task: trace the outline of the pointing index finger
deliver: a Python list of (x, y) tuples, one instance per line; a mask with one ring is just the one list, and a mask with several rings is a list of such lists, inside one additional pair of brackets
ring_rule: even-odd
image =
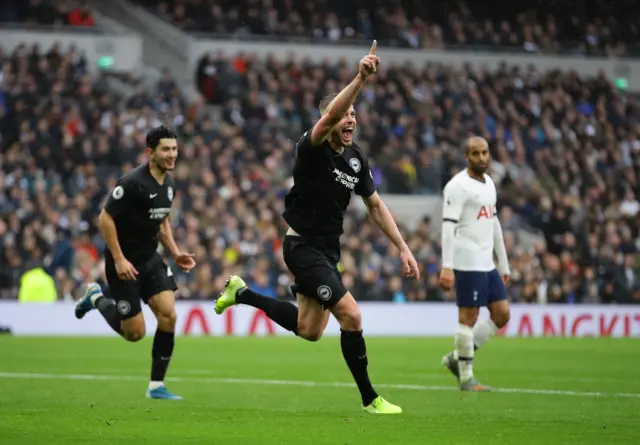
[(377, 40), (373, 40), (373, 42), (370, 50), (369, 55), (375, 55), (377, 46)]

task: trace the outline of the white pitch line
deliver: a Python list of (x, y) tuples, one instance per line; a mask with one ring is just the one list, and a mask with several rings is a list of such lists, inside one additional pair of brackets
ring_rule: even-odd
[[(261, 379), (227, 378), (169, 377), (167, 381), (219, 384), (245, 384), (281, 386), (330, 387), (355, 387), (355, 383), (341, 382), (324, 382), (308, 381)], [(126, 381), (142, 381), (147, 379), (141, 377), (126, 375), (73, 374), (33, 373), (0, 372), (0, 379), (43, 379), (66, 380)], [(575, 396), (584, 397), (605, 397), (640, 398), (640, 393), (623, 393), (589, 392), (566, 390), (558, 390), (515, 388), (494, 388), (492, 392), (503, 393), (510, 393), (540, 395)], [(375, 387), (405, 390), (432, 391), (458, 391), (456, 386), (417, 385), (411, 384), (376, 384)]]

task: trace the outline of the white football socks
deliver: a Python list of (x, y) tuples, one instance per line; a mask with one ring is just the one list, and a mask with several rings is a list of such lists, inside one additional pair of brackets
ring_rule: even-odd
[(482, 347), (490, 338), (492, 336), (496, 334), (499, 330), (495, 323), (490, 319), (483, 321), (476, 324), (473, 329), (474, 343), (475, 347), (478, 348)]
[(458, 359), (458, 363), (460, 375), (460, 381), (463, 382), (473, 377), (474, 336), (473, 329), (463, 324), (459, 324), (455, 336), (456, 358)]

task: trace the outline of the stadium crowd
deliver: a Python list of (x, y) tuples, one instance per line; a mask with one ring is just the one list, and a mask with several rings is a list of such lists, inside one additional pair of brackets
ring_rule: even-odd
[[(37, 48), (21, 47), (13, 54), (3, 54), (0, 78), (0, 130), (2, 150), (0, 181), (0, 298), (16, 298), (21, 273), (40, 264), (56, 278), (59, 298), (79, 298), (84, 282), (101, 277), (104, 243), (96, 233), (96, 216), (118, 176), (143, 160), (144, 136), (148, 129), (161, 123), (177, 128), (183, 145), (174, 177), (177, 183), (174, 224), (177, 242), (196, 254), (199, 267), (189, 275), (177, 273), (182, 298), (209, 299), (215, 296), (230, 273), (247, 276), (253, 288), (268, 295), (287, 298), (290, 280), (278, 249), (285, 229), (281, 214), (283, 197), (289, 186), (295, 139), (319, 116), (315, 105), (322, 94), (337, 90), (352, 76), (354, 67), (344, 62), (309, 67), (296, 60), (263, 60), (247, 55), (210, 61), (216, 66), (210, 95), (224, 107), (222, 125), (188, 107), (172, 79), (164, 77), (154, 90), (122, 98), (110, 93), (100, 78), (93, 80), (86, 74), (86, 63), (76, 52), (54, 47), (40, 54)], [(381, 192), (439, 194), (445, 181), (464, 165), (458, 143), (473, 132), (492, 140), (493, 174), (500, 190), (500, 212), (513, 274), (509, 296), (515, 301), (562, 303), (593, 302), (640, 302), (640, 283), (637, 271), (640, 126), (637, 96), (617, 92), (605, 78), (581, 79), (574, 73), (537, 73), (534, 68), (503, 67), (497, 71), (413, 65), (383, 67), (374, 82), (363, 91), (358, 107), (358, 143), (372, 160), (373, 174)], [(427, 219), (414, 230), (402, 229), (414, 254), (425, 269), (421, 284), (400, 279), (396, 251), (363, 215), (352, 210), (345, 225), (342, 265), (347, 285), (360, 300), (435, 301), (452, 298), (438, 290), (439, 236)], [(523, 229), (543, 232), (545, 240), (526, 247), (520, 238)]]
[(469, 47), (480, 49), (538, 52), (557, 52), (596, 55), (618, 55), (638, 53), (640, 38), (637, 22), (638, 16), (632, 0), (568, 2), (544, 2), (528, 0), (517, 2), (498, 0), (478, 2), (459, 0), (391, 0), (383, 2), (376, 0), (356, 0), (347, 2), (339, 0), (296, 1), (291, 0), (134, 0), (185, 31), (237, 38), (267, 37), (288, 40), (303, 39), (327, 43), (351, 43), (363, 39), (370, 41), (375, 37), (384, 47), (395, 46), (414, 48)]
[(63, 1), (55, 0), (3, 0), (0, 3), (0, 24), (13, 23), (40, 25), (67, 25), (76, 27), (91, 28), (95, 27), (95, 22), (86, 0)]

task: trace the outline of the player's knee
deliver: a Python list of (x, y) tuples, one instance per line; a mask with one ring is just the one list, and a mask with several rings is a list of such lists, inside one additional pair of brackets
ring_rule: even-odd
[(510, 320), (510, 312), (511, 311), (507, 310), (505, 311), (501, 311), (497, 313), (492, 314), (492, 320), (496, 326), (500, 329), (507, 325), (507, 324)]
[(158, 314), (158, 326), (161, 330), (172, 332), (175, 328), (177, 319), (177, 315), (175, 310), (171, 310), (163, 313)]
[(331, 310), (333, 314), (338, 321), (342, 330), (347, 331), (358, 331), (362, 330), (362, 318), (360, 309), (354, 297), (348, 292), (342, 299), (341, 298), (338, 302)]
[(322, 332), (314, 331), (310, 332), (304, 334), (306, 335), (298, 335), (300, 336), (306, 340), (312, 342), (316, 342), (320, 340), (322, 338), (323, 334)]
[(476, 323), (478, 319), (479, 315), (479, 311), (473, 310), (461, 310), (459, 313), (459, 323), (469, 327), (473, 327)]
[(319, 341), (322, 337), (323, 333), (323, 329), (319, 326), (314, 324), (299, 322), (298, 325), (297, 335), (302, 338), (309, 341), (314, 342)]
[(141, 340), (145, 337), (146, 331), (145, 333), (145, 329), (140, 329), (139, 328), (135, 329), (127, 330), (123, 331), (123, 336), (127, 341), (132, 342), (137, 342)]
[(342, 330), (349, 331), (358, 331), (362, 330), (362, 317), (360, 309), (356, 305), (355, 307), (341, 314), (338, 321)]
[(134, 316), (126, 319), (122, 321), (121, 326), (121, 335), (128, 341), (132, 342), (136, 342), (141, 340), (145, 337), (146, 331), (145, 321), (143, 316), (141, 312)]

